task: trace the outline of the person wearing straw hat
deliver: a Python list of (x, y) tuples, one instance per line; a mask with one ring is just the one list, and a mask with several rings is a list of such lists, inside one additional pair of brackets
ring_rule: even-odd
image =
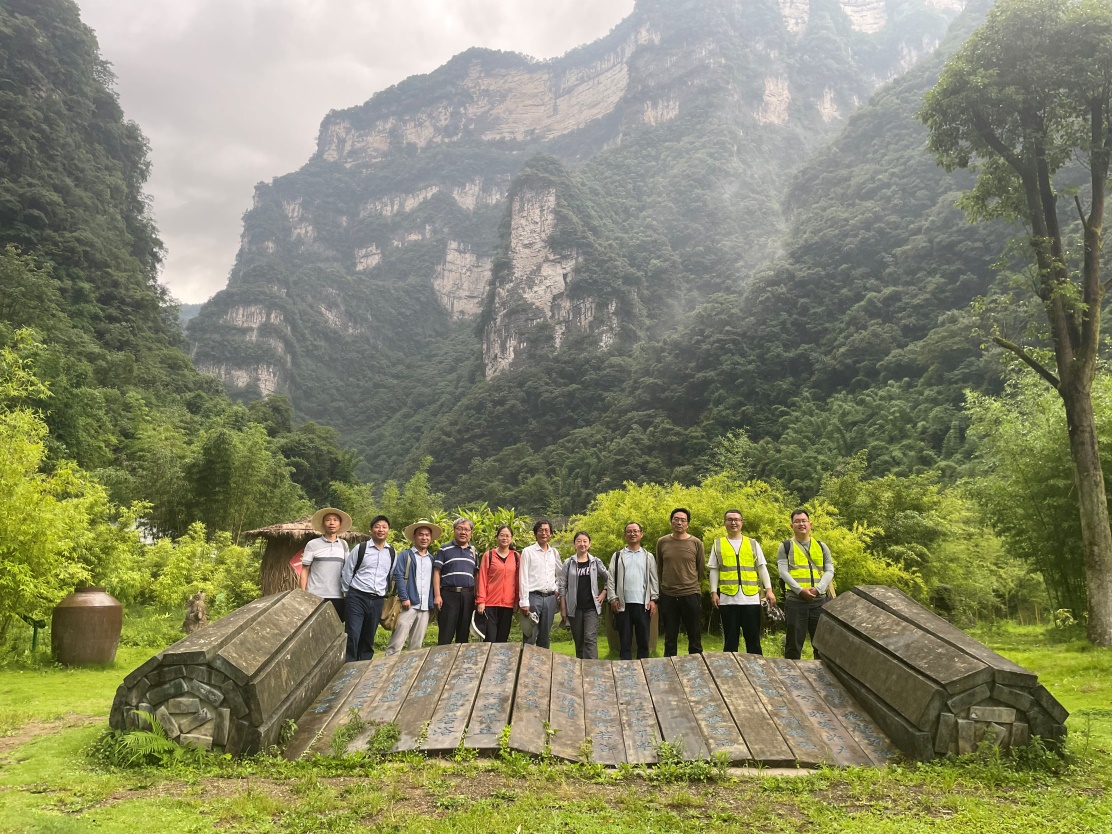
[(402, 609), (386, 650), (387, 655), (397, 654), (404, 649), (408, 639), (408, 647), (412, 650), (422, 648), (434, 600), (432, 580), (433, 570), (433, 559), (429, 551), (432, 541), (441, 537), (442, 529), (432, 522), (422, 519), (406, 527), (403, 533), (412, 546), (401, 552), (395, 561), (392, 579), (397, 591)]
[(303, 568), (299, 580), (301, 588), (327, 600), (333, 605), (341, 622), (345, 622), (345, 602), (342, 587), (342, 571), (348, 551), (347, 543), (339, 537), (351, 528), (351, 517), (344, 511), (330, 506), (316, 511), (311, 520), (312, 527), (322, 536), (311, 540), (305, 546), (301, 561)]

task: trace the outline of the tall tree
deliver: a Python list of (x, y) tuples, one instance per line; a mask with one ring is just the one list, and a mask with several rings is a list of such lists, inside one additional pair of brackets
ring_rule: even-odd
[[(1026, 223), (1028, 254), (1036, 269), (1034, 289), (1046, 315), (1054, 362), (1043, 361), (1038, 350), (998, 335), (994, 341), (1026, 363), (1059, 393), (1065, 409), (1080, 514), (1088, 608), (1088, 638), (1097, 645), (1112, 646), (1112, 535), (1092, 402), (1092, 386), (1097, 366), (1102, 298), (1109, 283), (1101, 278), (1101, 247), (1112, 128), (1112, 1), (1102, 0), (1000, 0), (983, 25), (947, 64), (938, 85), (929, 93), (919, 118), (930, 128), (929, 146), (945, 169), (979, 168), (977, 183), (961, 202), (973, 221), (1002, 217)], [(1079, 216), (1082, 244), (1078, 252), (1066, 245), (1071, 225), (1059, 215), (1060, 201), (1071, 192), (1060, 183), (1063, 166), (1077, 157), (1088, 173), (1088, 186), (1071, 200)]]

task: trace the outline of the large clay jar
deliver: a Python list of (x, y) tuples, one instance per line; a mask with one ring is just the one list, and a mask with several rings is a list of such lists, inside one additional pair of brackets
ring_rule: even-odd
[(123, 612), (121, 603), (100, 587), (85, 587), (79, 589), (62, 600), (53, 611), (51, 629), (51, 644), (53, 653), (57, 661), (65, 665), (80, 665), (112, 662), (116, 655), (122, 627)]

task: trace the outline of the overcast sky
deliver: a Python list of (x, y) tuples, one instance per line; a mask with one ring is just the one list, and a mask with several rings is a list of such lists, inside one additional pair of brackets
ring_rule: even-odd
[(631, 0), (265, 0), (78, 0), (84, 22), (96, 31), (103, 57), (112, 64), (125, 116), (138, 122), (150, 141), (153, 170), (147, 189), (153, 198), (156, 221), (168, 252), (161, 279), (182, 302), (204, 301), (224, 286), (238, 246), (242, 214), (250, 204), (254, 184), (299, 168), (314, 151), (319, 122), (329, 110), (353, 106), (410, 75), (428, 72), (473, 45), (549, 58), (602, 36), (633, 10)]

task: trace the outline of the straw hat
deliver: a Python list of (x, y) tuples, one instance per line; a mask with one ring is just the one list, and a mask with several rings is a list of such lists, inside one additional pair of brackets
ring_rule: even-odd
[[(471, 620), (470, 631), (471, 635), (481, 642), (485, 640), (485, 633), (479, 626), (477, 619), (480, 615), (474, 611)], [(483, 618), (484, 626), (490, 627), (484, 614)]]
[(349, 514), (337, 508), (330, 507), (326, 507), (319, 510), (312, 516), (311, 523), (312, 527), (318, 532), (325, 535), (327, 532), (323, 527), (323, 520), (326, 515), (336, 515), (341, 519), (341, 523), (337, 533), (342, 534), (350, 530), (352, 525), (352, 520)]
[(539, 616), (537, 612), (532, 610), (528, 615), (518, 609), (518, 614), (522, 632), (526, 638), (531, 637), (539, 622)]
[(428, 528), (432, 534), (432, 541), (437, 541), (443, 535), (443, 531), (441, 527), (425, 519), (421, 519), (411, 524), (404, 528), (404, 535), (407, 540), (415, 544), (414, 535), (417, 529), (424, 527)]

